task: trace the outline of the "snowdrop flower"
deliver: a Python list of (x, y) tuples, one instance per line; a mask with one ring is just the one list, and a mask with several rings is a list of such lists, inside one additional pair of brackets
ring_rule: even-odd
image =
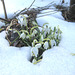
[(29, 36), (29, 35), (27, 35), (26, 37), (28, 40)]
[(31, 35), (31, 37), (35, 36), (33, 32)]
[(35, 46), (36, 48), (40, 48), (41, 46), (40, 42), (39, 44), (36, 44)]
[(50, 30), (47, 26), (45, 31), (47, 31), (45, 32), (49, 34), (50, 32)]
[(34, 39), (32, 43), (32, 46), (35, 46), (35, 43), (39, 42), (35, 39)]
[(53, 35), (54, 33), (55, 32), (50, 33)]
[(45, 30), (45, 32), (49, 34), (50, 32), (50, 27), (49, 29), (47, 25), (46, 27)]
[(36, 56), (37, 58), (38, 52), (38, 48), (36, 47), (32, 47), (31, 50), (31, 56)]
[(34, 21), (32, 21), (33, 26), (34, 25), (36, 25), (38, 24)]
[(37, 32), (36, 28), (35, 30), (34, 28), (33, 34), (35, 35)]
[(44, 30), (43, 28), (44, 33), (44, 37), (46, 37), (47, 32), (49, 35), (50, 31), (50, 30), (47, 26)]
[(38, 27), (41, 33), (43, 30), (43, 28), (42, 27)]
[(33, 48), (35, 44), (32, 42), (32, 43)]
[(26, 36), (24, 32), (20, 35), (21, 36), (19, 37), (24, 39)]
[(35, 64), (36, 61), (37, 63), (36, 59), (33, 59), (32, 63)]
[(48, 35), (50, 33), (50, 29), (48, 27), (47, 31), (48, 29), (47, 33), (48, 31)]
[(43, 41), (44, 38), (42, 34), (39, 35), (41, 35), (40, 40), (41, 41)]
[(22, 25), (27, 26), (27, 21), (25, 16), (21, 15), (17, 18), (19, 19), (18, 22), (19, 23), (21, 24), (21, 27)]
[(54, 36), (56, 40), (57, 37), (57, 33), (56, 32)]
[(44, 31), (44, 39), (46, 36), (47, 32)]
[(31, 37), (35, 36), (35, 35), (37, 32), (37, 30), (34, 30), (32, 34), (31, 33)]
[(46, 41), (43, 46), (45, 48), (43, 49), (48, 49), (49, 45), (47, 41)]
[(52, 48), (55, 44), (56, 47), (56, 43), (55, 40), (51, 40), (51, 46)]
[(14, 31), (13, 29), (13, 33), (16, 33), (15, 29)]
[(27, 26), (27, 23), (25, 19), (24, 18), (22, 22), (21, 23), (21, 27), (22, 25)]

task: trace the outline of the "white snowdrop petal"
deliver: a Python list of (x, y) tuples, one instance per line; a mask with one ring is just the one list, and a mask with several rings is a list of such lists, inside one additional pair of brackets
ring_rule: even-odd
[(32, 62), (34, 64), (36, 61), (34, 58)]
[(52, 48), (55, 44), (56, 46), (56, 44), (55, 40), (51, 40), (51, 46)]
[(31, 37), (35, 36), (33, 32), (31, 35)]
[(44, 35), (45, 38), (47, 33), (47, 32), (45, 30)]
[(27, 20), (23, 19), (23, 22), (22, 20), (21, 25), (27, 26)]
[(37, 32), (37, 30), (34, 30), (33, 32), (34, 36)]
[(13, 33), (16, 33), (16, 31), (13, 31)]
[(20, 14), (19, 17), (17, 17), (18, 20), (19, 18), (18, 23), (20, 23), (20, 25), (23, 20), (22, 16)]
[(36, 25), (36, 22), (34, 21), (31, 22), (33, 23), (31, 24)]
[(29, 37), (30, 36), (26, 36), (27, 40)]
[(51, 40), (51, 47), (53, 47), (54, 43), (53, 44), (53, 40)]
[(32, 41), (32, 46), (33, 48), (34, 44)]
[(47, 41), (46, 41), (43, 46), (44, 46), (44, 49), (48, 49), (49, 45)]
[(57, 33), (55, 33), (55, 38), (57, 38)]
[(20, 35), (21, 36), (19, 37), (24, 39), (26, 37), (25, 33), (23, 33)]
[[(27, 25), (27, 21), (24, 17), (24, 16), (20, 15), (18, 18), (19, 19), (18, 22), (19, 23), (21, 24), (22, 27), (23, 25), (26, 26)], [(26, 17), (27, 16), (25, 16), (25, 17)]]
[(48, 34), (50, 33), (50, 29), (48, 27), (48, 32), (47, 30)]
[(37, 58), (38, 52), (38, 48), (34, 47), (32, 47), (31, 50), (31, 56), (34, 56), (34, 54)]
[(34, 39), (32, 43), (32, 46), (35, 46), (35, 43), (39, 42), (35, 39)]
[(40, 42), (39, 44), (36, 44), (35, 47), (40, 48), (41, 46)]
[(45, 33), (49, 33), (48, 34), (50, 33), (50, 29), (47, 27), (44, 29)]
[(23, 20), (21, 25), (27, 26), (26, 25), (25, 20)]

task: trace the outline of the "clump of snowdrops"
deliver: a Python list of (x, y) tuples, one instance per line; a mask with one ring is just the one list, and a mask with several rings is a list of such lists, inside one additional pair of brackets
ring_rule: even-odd
[(32, 57), (30, 61), (34, 64), (38, 63), (39, 62), (40, 62), (43, 57), (42, 55), (45, 50), (46, 52), (46, 50), (51, 48), (55, 46), (58, 46), (60, 42), (61, 38), (61, 34), (62, 32), (59, 27), (58, 25), (58, 27), (54, 27), (54, 29), (53, 29), (50, 27), (48, 27), (48, 23), (43, 24), (43, 26), (41, 27), (38, 25), (36, 21), (30, 21), (30, 23), (28, 23), (28, 21), (24, 15), (21, 15), (21, 18), (18, 18), (18, 22), (20, 25), (20, 29), (19, 30), (17, 29), (13, 29), (12, 26), (8, 29), (8, 33), (12, 31), (14, 32), (12, 33), (17, 33), (17, 38), (14, 38), (16, 39), (11, 42), (12, 45), (15, 41), (16, 43), (16, 40), (21, 41), (22, 44), (23, 42), (23, 46), (31, 46), (31, 57)]

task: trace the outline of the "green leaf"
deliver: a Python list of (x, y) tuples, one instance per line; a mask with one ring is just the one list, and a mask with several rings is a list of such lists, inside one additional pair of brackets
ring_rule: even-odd
[(34, 64), (36, 64), (42, 60), (43, 59), (39, 59), (39, 60), (33, 63)]
[(29, 32), (26, 30), (20, 30), (23, 32), (28, 34), (29, 36)]
[(0, 30), (1, 31), (4, 29), (2, 28)]
[(43, 27), (48, 24), (50, 23), (45, 23), (44, 22)]
[(37, 26), (35, 26), (31, 28), (30, 33), (31, 34), (33, 30), (34, 29), (39, 27)]

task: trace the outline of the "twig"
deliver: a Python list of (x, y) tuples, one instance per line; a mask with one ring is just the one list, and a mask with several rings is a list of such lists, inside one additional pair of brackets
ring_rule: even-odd
[(5, 17), (6, 20), (7, 18), (7, 14), (5, 5), (4, 0), (1, 0), (3, 5)]
[(36, 0), (34, 0), (31, 5), (30, 5), (28, 9), (30, 9), (33, 4), (35, 1)]
[(29, 10), (28, 10), (33, 4), (35, 1), (35, 0), (33, 2), (27, 10), (27, 8), (25, 8), (18, 13), (14, 16), (13, 16), (12, 20), (13, 19), (15, 18), (21, 14), (25, 14), (29, 15), (36, 14), (36, 15), (40, 13), (40, 11), (46, 10), (50, 8), (52, 5), (50, 5), (54, 2), (52, 2), (47, 5), (43, 7), (32, 8)]
[(58, 11), (53, 12), (55, 13), (51, 13), (39, 16), (37, 18), (49, 15), (57, 13)]
[(6, 19), (2, 18), (0, 18), (0, 20), (4, 21), (2, 22), (6, 22), (10, 23), (10, 21)]
[(69, 7), (71, 8), (75, 7), (75, 4), (74, 4)]
[(11, 41), (9, 39), (7, 35), (6, 38), (8, 41), (11, 46)]
[(51, 10), (53, 11), (44, 12), (39, 14), (45, 14), (50, 13), (56, 11), (60, 11), (58, 10)]
[(30, 9), (31, 5), (32, 6), (35, 1), (36, 0), (34, 0), (30, 6), (29, 7), (29, 8), (25, 8), (22, 10), (11, 19), (13, 19), (20, 15), (21, 13), (26, 12), (24, 11)]
[(26, 10), (26, 8), (25, 8), (22, 10), (11, 19), (13, 19), (20, 15), (21, 13), (22, 12)]

